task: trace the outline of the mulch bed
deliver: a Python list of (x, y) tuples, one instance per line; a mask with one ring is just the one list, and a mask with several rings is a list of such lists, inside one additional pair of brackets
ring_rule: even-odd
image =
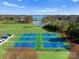
[(38, 59), (38, 55), (37, 55), (36, 51), (33, 50), (28, 48), (9, 48), (11, 49), (6, 49), (4, 53), (3, 59)]

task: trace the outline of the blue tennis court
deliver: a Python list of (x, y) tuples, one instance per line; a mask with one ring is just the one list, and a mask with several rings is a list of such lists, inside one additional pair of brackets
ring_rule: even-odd
[(42, 36), (57, 36), (57, 34), (42, 34)]
[(19, 40), (23, 41), (30, 40), (36, 40), (36, 38), (20, 38)]
[(21, 36), (37, 36), (37, 34), (29, 33), (25, 34), (21, 34)]
[[(65, 43), (64, 45), (65, 39), (61, 37), (59, 37), (59, 35), (62, 36), (60, 34), (56, 33), (44, 33), (40, 34), (39, 32), (39, 34), (33, 33), (25, 33), (20, 35), (23, 37), (20, 37), (18, 41), (15, 43), (13, 47), (16, 48), (38, 48), (40, 46), (41, 49), (42, 47), (45, 48), (65, 48)], [(54, 36), (55, 36), (55, 37), (54, 38)], [(37, 44), (36, 45), (36, 43), (37, 43)], [(39, 45), (39, 43), (40, 43), (40, 44)]]
[(46, 48), (64, 48), (64, 44), (62, 43), (43, 43), (43, 47)]
[(43, 38), (43, 40), (47, 40), (51, 42), (59, 41), (64, 42), (66, 40), (63, 38)]
[(36, 46), (36, 44), (34, 43), (16, 43), (14, 46), (14, 48), (35, 48)]

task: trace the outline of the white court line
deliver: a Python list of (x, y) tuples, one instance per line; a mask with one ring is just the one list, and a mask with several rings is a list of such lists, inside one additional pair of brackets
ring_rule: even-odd
[(6, 42), (9, 41), (7, 40), (13, 37), (13, 35), (12, 35), (4, 41), (0, 43), (0, 46)]

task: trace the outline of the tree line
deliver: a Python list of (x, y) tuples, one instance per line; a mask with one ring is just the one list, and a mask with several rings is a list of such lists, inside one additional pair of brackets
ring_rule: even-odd
[(33, 20), (32, 16), (6, 16), (2, 15), (4, 16), (0, 16), (0, 21), (6, 22), (10, 23), (8, 22), (20, 23), (26, 23), (31, 24), (32, 22), (32, 18)]
[(43, 30), (44, 29), (48, 31), (57, 32), (63, 32), (68, 35), (68, 38), (67, 39), (72, 42), (75, 43), (79, 44), (79, 18), (77, 18), (73, 16), (71, 20), (69, 19), (70, 17), (69, 16), (65, 18), (69, 18), (67, 19), (63, 18), (65, 19), (60, 19), (61, 17), (56, 18), (58, 17), (48, 16), (44, 18), (43, 17), (43, 22), (48, 24), (44, 25), (46, 26), (43, 26)]

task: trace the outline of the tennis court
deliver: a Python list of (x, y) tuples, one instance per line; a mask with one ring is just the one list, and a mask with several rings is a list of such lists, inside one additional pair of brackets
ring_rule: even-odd
[(20, 38), (19, 40), (23, 41), (24, 39), (24, 41), (29, 40), (36, 40), (36, 38)]
[(23, 43), (17, 42), (14, 46), (14, 48), (35, 48), (36, 46), (36, 44), (34, 43)]
[[(25, 34), (20, 34), (20, 37), (16, 43), (15, 41), (14, 48), (37, 48), (37, 45), (41, 45), (38, 47), (42, 48), (64, 48), (65, 46), (64, 42), (65, 44), (65, 39), (61, 37), (60, 38), (60, 34), (54, 33), (42, 33), (40, 34), (36, 33), (23, 33)], [(37, 43), (37, 41), (38, 41), (38, 42)], [(41, 46), (42, 47), (40, 47), (40, 46)]]
[(64, 44), (62, 43), (43, 43), (43, 47), (46, 48), (64, 48)]
[(31, 33), (26, 33), (28, 34), (24, 33), (26, 34), (21, 34), (21, 36), (37, 36), (37, 34)]

